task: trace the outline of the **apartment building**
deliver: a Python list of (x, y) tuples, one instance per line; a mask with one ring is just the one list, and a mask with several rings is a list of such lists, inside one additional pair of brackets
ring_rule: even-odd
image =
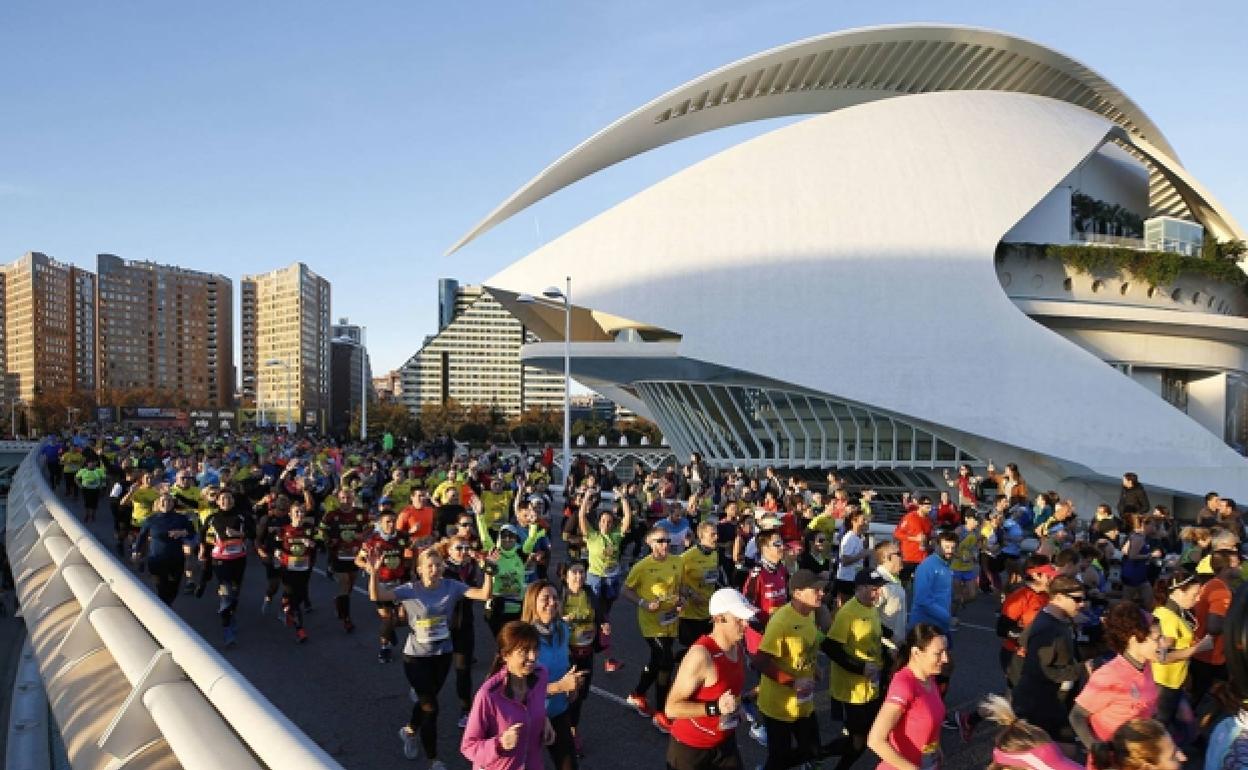
[(258, 421), (273, 425), (293, 425), (308, 429), (325, 430), (330, 393), (331, 287), (329, 282), (300, 262), (267, 273), (244, 276), (241, 282), (241, 392), (244, 402), (256, 405)]
[(233, 405), (234, 392), (232, 280), (224, 276), (144, 261), (126, 260), (111, 254), (97, 255), (98, 282), (96, 347), (98, 362), (97, 380), (103, 393), (150, 388), (184, 396), (192, 406), (225, 407)]

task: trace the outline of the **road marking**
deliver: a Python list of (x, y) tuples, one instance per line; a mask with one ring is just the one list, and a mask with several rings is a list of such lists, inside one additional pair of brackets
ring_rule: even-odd
[[(361, 594), (366, 597), (369, 595), (367, 590), (364, 589), (357, 585), (352, 585), (352, 590)], [(325, 570), (321, 568), (313, 568), (313, 570), (324, 577), (330, 577), (329, 573)], [(335, 585), (337, 585), (336, 576), (335, 578)]]
[(593, 693), (602, 697), (618, 705), (629, 709), (633, 708), (625, 699), (615, 694), (595, 685), (591, 685), (589, 689)]

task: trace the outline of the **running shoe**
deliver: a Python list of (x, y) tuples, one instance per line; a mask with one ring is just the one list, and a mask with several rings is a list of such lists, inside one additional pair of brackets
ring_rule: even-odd
[(294, 613), (290, 609), (286, 609), (283, 613), (282, 622), (288, 627), (294, 627), (296, 624)]
[(765, 725), (760, 721), (756, 721), (751, 724), (749, 731), (751, 737), (758, 743), (766, 749), (768, 737)]
[(228, 648), (235, 647), (237, 640), (237, 634), (235, 629), (231, 626), (228, 625), (223, 627), (224, 646)]
[(663, 734), (670, 734), (672, 725), (672, 721), (667, 717), (665, 713), (660, 712), (655, 714), (652, 720), (652, 724)]
[(355, 629), (355, 625), (351, 619), (347, 618), (342, 621), (344, 629), (346, 633), (352, 633)]
[(306, 630), (302, 628), (297, 628), (295, 634), (297, 643), (301, 644), (307, 641), (308, 637)]
[(649, 718), (653, 716), (654, 712), (649, 706), (645, 695), (630, 693), (625, 700), (627, 704), (635, 709), (639, 715), (645, 718)]
[(183, 593), (186, 595), (192, 595), (196, 593), (197, 587), (195, 581), (187, 581), (183, 588)]
[(406, 759), (411, 760), (417, 759), (419, 754), (419, 742), (416, 733), (407, 726), (403, 726), (399, 732), (399, 736), (403, 744), (403, 753)]
[(583, 740), (579, 732), (573, 732), (573, 739), (576, 755), (581, 758), (584, 758), (585, 752)]
[(467, 727), (469, 714), (465, 711), (461, 711), (461, 715), (458, 720), (457, 725), (459, 729), (464, 729)]
[(392, 648), (387, 646), (379, 649), (378, 658), (378, 662), (382, 664), (390, 663), (392, 659)]
[(263, 597), (261, 609), (260, 608), (261, 614), (267, 614), (271, 607), (272, 601), (272, 597), (266, 595)]
[(446, 765), (439, 760), (435, 759), (436, 760), (432, 760), (429, 766), (429, 770), (447, 770)]
[(970, 743), (973, 736), (974, 726), (971, 720), (971, 714), (966, 711), (955, 711), (955, 720), (958, 725), (961, 739), (965, 743)]
[(604, 670), (608, 673), (613, 673), (618, 671), (624, 667), (624, 663), (614, 658), (607, 658), (604, 662)]
[(419, 697), (416, 691), (411, 687), (409, 687), (409, 700), (414, 704), (419, 703)]

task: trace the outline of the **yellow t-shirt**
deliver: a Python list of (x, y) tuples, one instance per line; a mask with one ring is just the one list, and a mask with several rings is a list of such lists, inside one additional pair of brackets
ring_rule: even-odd
[(481, 493), (482, 509), (482, 516), (488, 528), (493, 529), (502, 524), (507, 522), (511, 509), (513, 492), (507, 490), (497, 493), (487, 490)]
[(570, 646), (583, 648), (592, 645), (596, 634), (595, 611), (590, 601), (588, 591), (583, 590), (576, 594), (567, 593), (564, 597), (564, 619), (570, 626)]
[[(786, 604), (774, 613), (769, 620), (759, 650), (775, 657), (783, 671), (798, 678), (814, 678), (817, 655), (817, 631), (813, 612), (805, 616), (793, 609), (792, 604)], [(761, 676), (757, 705), (763, 715), (789, 723), (814, 712), (813, 692), (803, 701), (799, 701), (793, 686), (780, 684), (768, 676)]]
[(820, 514), (810, 521), (807, 528), (812, 529), (823, 534), (830, 540), (834, 537), (840, 525), (840, 521), (833, 515), (829, 512)]
[(159, 491), (154, 487), (139, 488), (130, 496), (133, 508), (131, 520), (133, 525), (137, 527), (142, 525), (152, 512), (152, 505), (160, 496)]
[[(875, 663), (879, 667), (883, 666), (881, 621), (878, 610), (864, 605), (855, 597), (838, 610), (828, 635), (830, 639), (841, 643), (849, 656), (861, 660)], [(879, 676), (872, 678), (846, 670), (833, 661), (829, 678), (829, 692), (831, 697), (843, 703), (863, 704), (871, 702), (880, 695)]]
[(682, 563), (682, 589), (688, 599), (680, 617), (691, 620), (709, 620), (709, 601), (711, 596), (719, 586), (718, 551), (713, 550), (708, 554), (704, 554), (701, 549), (695, 545), (679, 557)]
[(624, 585), (636, 592), (643, 602), (659, 601), (660, 605), (657, 611), (652, 612), (639, 604), (637, 611), (638, 622), (642, 636), (648, 638), (677, 637), (678, 615), (676, 607), (678, 602), (682, 563), (680, 559), (669, 556), (660, 562), (649, 555), (631, 568)]
[(978, 568), (978, 554), (982, 536), (979, 531), (965, 533), (956, 547), (950, 565), (951, 571), (968, 572)]
[[(1193, 629), (1177, 614), (1168, 607), (1164, 606), (1154, 609), (1153, 613), (1159, 622), (1162, 636), (1175, 640), (1171, 650), (1176, 651), (1186, 649), (1194, 643)], [(1188, 674), (1189, 660), (1182, 660), (1168, 663), (1154, 662), (1152, 668), (1155, 682), (1159, 685), (1173, 689), (1181, 689)]]

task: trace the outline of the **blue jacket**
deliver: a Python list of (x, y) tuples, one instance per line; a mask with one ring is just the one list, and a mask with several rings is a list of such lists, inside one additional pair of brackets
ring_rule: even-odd
[(158, 513), (148, 517), (143, 524), (133, 546), (133, 554), (140, 554), (146, 543), (148, 561), (153, 562), (181, 561), (184, 557), (183, 546), (193, 546), (198, 540), (195, 526), (187, 516), (179, 513)]
[(932, 553), (916, 569), (914, 579), (914, 600), (907, 627), (912, 628), (921, 621), (934, 625), (947, 635), (950, 629), (952, 598), (952, 571), (948, 562), (938, 554)]

